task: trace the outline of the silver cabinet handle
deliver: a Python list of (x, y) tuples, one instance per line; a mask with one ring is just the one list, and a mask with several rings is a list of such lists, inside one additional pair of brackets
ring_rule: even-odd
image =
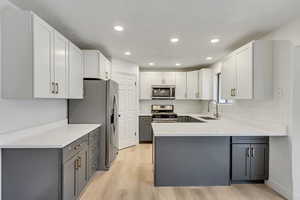
[(56, 83), (56, 94), (60, 93), (59, 92), (59, 85), (60, 84)]
[(255, 158), (255, 150), (252, 146), (251, 150), (252, 152), (251, 157), (254, 158)]
[(53, 81), (51, 84), (51, 93), (54, 94), (55, 92), (55, 83)]
[(250, 148), (247, 148), (247, 157), (250, 157), (251, 153), (251, 152)]

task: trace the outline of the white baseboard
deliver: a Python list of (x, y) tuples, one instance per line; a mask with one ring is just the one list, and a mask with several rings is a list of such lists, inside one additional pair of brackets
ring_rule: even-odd
[[(285, 186), (282, 185), (272, 180), (270, 180), (266, 182), (267, 185), (275, 191), (277, 192), (284, 197), (289, 200), (293, 200), (293, 195), (291, 190)], [(296, 199), (298, 200), (298, 198)], [(294, 200), (296, 200), (295, 198)]]

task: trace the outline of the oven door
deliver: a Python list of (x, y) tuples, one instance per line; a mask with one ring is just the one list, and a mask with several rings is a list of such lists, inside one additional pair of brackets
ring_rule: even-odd
[(170, 87), (152, 87), (152, 99), (175, 99), (175, 95), (172, 93), (175, 93), (175, 87), (174, 89)]

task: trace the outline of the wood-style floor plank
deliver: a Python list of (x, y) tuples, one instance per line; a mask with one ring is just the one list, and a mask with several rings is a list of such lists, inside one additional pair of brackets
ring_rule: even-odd
[(154, 187), (153, 182), (152, 148), (152, 144), (141, 144), (137, 146), (128, 148), (120, 151), (118, 157), (114, 162), (110, 170), (106, 172), (97, 172), (84, 192), (81, 197), (81, 200), (283, 200), (285, 199), (265, 185), (261, 184), (242, 184), (229, 186), (215, 187)]

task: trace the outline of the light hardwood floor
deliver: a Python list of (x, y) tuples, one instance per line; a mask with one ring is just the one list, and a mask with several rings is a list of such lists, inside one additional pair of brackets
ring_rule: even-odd
[(142, 144), (137, 146), (126, 149), (120, 151), (118, 157), (108, 172), (98, 172), (94, 177), (84, 193), (82, 195), (81, 200), (283, 200), (283, 198), (266, 186), (261, 184), (245, 184), (222, 187), (153, 187), (153, 166), (151, 161), (152, 155), (152, 145), (148, 144)]

